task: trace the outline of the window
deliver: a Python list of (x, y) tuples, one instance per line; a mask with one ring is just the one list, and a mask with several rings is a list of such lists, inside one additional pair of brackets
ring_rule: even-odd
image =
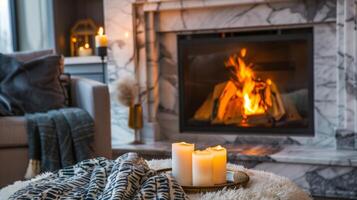
[(11, 23), (10, 3), (9, 0), (0, 0), (0, 52), (5, 53), (11, 52), (13, 51), (13, 47)]

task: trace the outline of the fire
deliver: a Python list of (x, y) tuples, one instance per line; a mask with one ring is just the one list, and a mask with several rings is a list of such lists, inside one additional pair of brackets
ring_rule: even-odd
[(103, 27), (100, 27), (98, 30), (98, 35), (102, 36), (104, 34), (104, 30)]
[(215, 85), (212, 92), (203, 103), (196, 112), (194, 116), (194, 120), (205, 121), (211, 121), (212, 124), (235, 124), (241, 126), (248, 126), (271, 123), (281, 120), (286, 113), (280, 93), (277, 87), (271, 79), (263, 80), (256, 75), (253, 69), (253, 64), (246, 61), (247, 49), (243, 47), (238, 54), (231, 55), (224, 64), (227, 69), (231, 71), (231, 76), (229, 80), (219, 83)]
[(265, 85), (271, 85), (272, 82), (269, 78), (265, 83), (261, 81), (258, 81), (254, 72), (252, 69), (252, 64), (247, 65), (244, 59), (247, 53), (247, 49), (243, 48), (240, 52), (240, 55), (233, 55), (229, 58), (227, 63), (225, 64), (227, 68), (234, 67), (233, 79), (238, 80), (238, 86), (243, 89), (237, 91), (237, 96), (243, 99), (243, 115), (246, 116), (252, 115), (261, 114), (265, 113), (269, 106), (271, 106), (270, 101), (270, 92), (267, 93), (269, 94), (261, 95), (265, 93), (260, 92), (267, 87)]

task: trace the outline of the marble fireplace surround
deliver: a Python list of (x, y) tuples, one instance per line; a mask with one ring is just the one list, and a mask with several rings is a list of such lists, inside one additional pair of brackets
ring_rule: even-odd
[[(346, 129), (352, 132), (356, 132), (357, 113), (355, 73), (357, 67), (354, 59), (356, 55), (356, 36), (355, 23), (356, 3), (351, 0), (302, 1), (290, 0), (223, 0), (219, 1), (207, 0), (153, 0), (151, 1), (137, 1), (133, 3), (134, 59), (136, 75), (141, 87), (141, 97), (144, 107), (145, 122), (144, 135), (155, 140), (166, 138), (173, 140), (200, 141), (251, 143), (282, 143), (317, 146), (325, 148), (336, 148), (335, 132), (340, 129)], [(182, 33), (196, 33), (268, 29), (279, 28), (282, 27), (313, 27), (314, 39), (314, 93), (315, 137), (292, 137), (246, 136), (179, 133), (178, 126), (178, 76), (176, 35)]]
[[(140, 97), (144, 110), (144, 136), (147, 141), (163, 141), (139, 145), (118, 145), (115, 149), (123, 152), (132, 151), (147, 153), (170, 155), (170, 142), (181, 140), (197, 143), (198, 148), (210, 144), (224, 144), (229, 150), (229, 160), (255, 169), (269, 171), (287, 177), (312, 194), (318, 196), (357, 198), (357, 150), (336, 150), (336, 143), (343, 147), (356, 145), (355, 134), (342, 136), (342, 140), (336, 140), (336, 131), (345, 129), (356, 134), (357, 109), (356, 96), (356, 63), (355, 63), (357, 39), (356, 18), (357, 5), (355, 0), (311, 0), (307, 1), (297, 0), (123, 0), (117, 1), (105, 0), (105, 24), (110, 43), (108, 55), (109, 67), (109, 78), (113, 83), (124, 74), (134, 74), (139, 82), (141, 90)], [(194, 33), (268, 29), (282, 27), (313, 27), (314, 35), (314, 87), (315, 137), (282, 137), (179, 133), (178, 128), (178, 76), (176, 35), (180, 33)], [(121, 137), (120, 134), (127, 129), (125, 114), (115, 103), (113, 92), (112, 111), (112, 121), (114, 126), (113, 137)]]

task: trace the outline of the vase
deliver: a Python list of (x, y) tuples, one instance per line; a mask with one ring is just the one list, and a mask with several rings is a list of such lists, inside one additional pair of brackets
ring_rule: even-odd
[(141, 130), (143, 126), (142, 105), (141, 107), (141, 104), (134, 104), (134, 105), (129, 107), (129, 114), (128, 125), (130, 128), (134, 130), (134, 141), (131, 143), (136, 144), (142, 144)]

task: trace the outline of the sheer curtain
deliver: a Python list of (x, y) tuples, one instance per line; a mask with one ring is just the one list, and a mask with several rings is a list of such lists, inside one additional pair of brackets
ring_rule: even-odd
[(18, 30), (18, 35), (19, 51), (27, 51), (38, 50), (43, 49), (54, 48), (53, 18), (52, 15), (52, 1), (48, 0), (23, 0), (19, 1), (16, 1), (17, 22)]
[(0, 0), (0, 53), (8, 53), (13, 51), (12, 35), (11, 28), (11, 20), (10, 5), (9, 0)]

